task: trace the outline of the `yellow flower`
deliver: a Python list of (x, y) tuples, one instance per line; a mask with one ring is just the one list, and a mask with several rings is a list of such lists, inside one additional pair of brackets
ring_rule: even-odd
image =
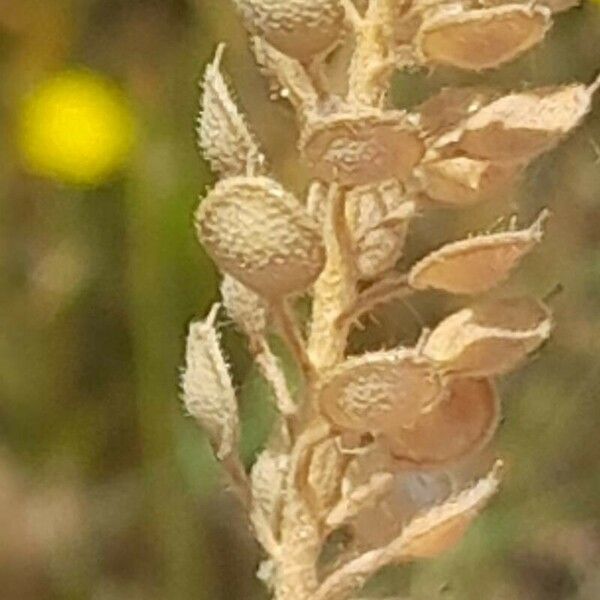
[(65, 182), (82, 185), (94, 185), (102, 182), (124, 164), (132, 147), (134, 136), (134, 119), (126, 100), (119, 90), (102, 75), (84, 70), (69, 70), (52, 77), (41, 84), (23, 103), (19, 121), (18, 140), (23, 160), (31, 172)]

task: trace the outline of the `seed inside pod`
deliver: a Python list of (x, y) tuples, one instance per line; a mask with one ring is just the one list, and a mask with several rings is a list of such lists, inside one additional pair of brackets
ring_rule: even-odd
[(410, 558), (432, 558), (450, 549), (458, 543), (475, 518), (497, 491), (500, 483), (500, 472), (502, 463), (498, 462), (490, 474), (465, 491), (417, 517), (407, 525), (395, 547), (396, 560), (401, 561)]
[(318, 226), (293, 195), (284, 190), (278, 183), (267, 177), (234, 177), (219, 182), (200, 205), (196, 215), (196, 224), (199, 237), (213, 259), (221, 269), (264, 297), (273, 299), (304, 290), (314, 282), (324, 265), (324, 250)]
[(467, 120), (457, 147), (472, 156), (493, 160), (530, 160), (557, 145), (563, 137), (575, 129), (590, 110), (594, 87), (589, 88), (584, 85), (578, 84), (554, 88), (548, 88), (507, 95), (487, 105)]
[(340, 0), (234, 0), (245, 21), (246, 25), (251, 32), (262, 36), (270, 43), (281, 51), (304, 62), (308, 62), (314, 56), (332, 49), (343, 35), (345, 14)]
[(497, 67), (512, 60), (538, 43), (542, 41), (551, 24), (551, 11), (545, 7), (511, 4), (494, 8), (470, 10), (463, 10), (461, 5), (452, 5), (443, 7), (426, 18), (416, 38), (418, 52), (425, 63), (439, 64), (477, 71)]
[(492, 384), (486, 379), (458, 379), (451, 382), (449, 395), (431, 411), (421, 416), (412, 428), (401, 429), (392, 427), (387, 431), (386, 440), (394, 456), (411, 466), (430, 467), (437, 466), (453, 462), (475, 453), (484, 447), (494, 434), (499, 420), (500, 408), (498, 397)]
[(423, 189), (429, 199), (448, 207), (454, 207), (458, 208), (475, 204), (493, 196), (510, 187), (516, 180), (522, 169), (522, 164), (511, 162), (494, 162), (463, 157), (456, 157), (423, 163), (418, 168), (416, 173)]
[(308, 162), (314, 176), (329, 182), (336, 181), (342, 185), (349, 186), (363, 185), (393, 178), (401, 181), (406, 179), (423, 154), (424, 146), (415, 127), (408, 122), (406, 114), (400, 111), (383, 111), (364, 108), (345, 113), (336, 113), (326, 117), (311, 118), (305, 127), (300, 140), (300, 150)]
[(529, 298), (497, 300), (471, 308), (464, 309), (447, 317), (431, 334), (423, 348), (423, 353), (438, 364), (446, 373), (462, 376), (491, 376), (503, 374), (515, 368), (526, 359), (529, 354), (537, 349), (549, 338), (552, 328), (552, 319), (549, 309), (539, 301)]
[(401, 426), (412, 426), (419, 415), (431, 409), (443, 397), (443, 389), (439, 378), (429, 361), (417, 355), (413, 350), (406, 349), (393, 350), (366, 354), (359, 357), (353, 357), (333, 369), (326, 377), (319, 394), (320, 407), (324, 414), (338, 427), (363, 432), (379, 432), (387, 428), (392, 421)]
[(435, 289), (457, 294), (476, 294), (485, 292), (503, 282), (526, 255), (541, 241), (543, 234), (543, 224), (548, 215), (544, 211), (529, 229), (485, 235), (481, 235), (445, 245), (427, 256), (415, 265), (409, 273), (409, 284), (416, 289)]

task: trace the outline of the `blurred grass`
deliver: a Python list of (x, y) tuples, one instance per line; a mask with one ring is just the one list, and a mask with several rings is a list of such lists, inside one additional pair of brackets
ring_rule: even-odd
[[(181, 413), (177, 385), (187, 321), (202, 314), (216, 297), (216, 273), (194, 239), (190, 216), (211, 176), (196, 154), (193, 130), (198, 98), (197, 80), (218, 39), (227, 41), (226, 67), (274, 162), (275, 172), (297, 189), (302, 184), (289, 149), (290, 113), (281, 105), (271, 106), (245, 46), (245, 37), (228, 3), (199, 0), (0, 0), (0, 231), (0, 598), (8, 600), (153, 600), (259, 598), (265, 595), (252, 578), (258, 555), (226, 493), (203, 438)], [(535, 164), (517, 195), (464, 214), (436, 215), (419, 223), (411, 241), (415, 254), (458, 232), (480, 228), (519, 206), (525, 219), (547, 204), (554, 214), (546, 244), (511, 285), (544, 295), (560, 282), (565, 290), (554, 301), (559, 325), (555, 338), (533, 365), (504, 383), (506, 421), (499, 440), (509, 468), (504, 492), (459, 549), (438, 562), (414, 565), (401, 574), (390, 572), (372, 585), (381, 593), (409, 592), (414, 600), (473, 600), (484, 597), (494, 600), (598, 600), (600, 583), (593, 578), (600, 560), (599, 390), (600, 384), (600, 106), (595, 113), (567, 144)], [(132, 106), (139, 126), (134, 154), (122, 170), (95, 188), (74, 187), (26, 173), (14, 142), (20, 107), (27, 94), (52, 74), (78, 65), (97, 71), (120, 85)], [(599, 69), (600, 8), (592, 3), (561, 17), (546, 45), (491, 77), (494, 84), (505, 86), (591, 79)], [(248, 461), (260, 444), (267, 424), (263, 388), (236, 333), (224, 331), (241, 394), (246, 432), (244, 447)], [(395, 343), (415, 336), (420, 320), (430, 324), (446, 307), (435, 297), (417, 308), (397, 304), (381, 311), (371, 337), (356, 339), (358, 345)], [(398, 105), (411, 105), (442, 85), (479, 80), (439, 71), (428, 77), (397, 77), (394, 94)]]

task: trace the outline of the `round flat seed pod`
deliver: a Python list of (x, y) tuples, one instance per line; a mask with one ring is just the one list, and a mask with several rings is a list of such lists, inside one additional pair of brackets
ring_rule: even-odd
[(546, 217), (544, 212), (529, 229), (477, 236), (445, 245), (427, 256), (415, 265), (409, 273), (409, 283), (413, 288), (421, 290), (435, 289), (457, 294), (478, 294), (487, 291), (503, 282), (526, 255), (541, 241), (543, 233), (543, 223)]
[(461, 5), (454, 5), (443, 7), (425, 19), (416, 37), (417, 52), (424, 63), (437, 64), (477, 71), (498, 67), (512, 60), (542, 41), (551, 25), (551, 11), (545, 7), (511, 4), (494, 8), (470, 10), (463, 10)]
[(345, 186), (358, 186), (389, 179), (397, 179), (401, 181), (407, 178), (424, 153), (424, 146), (415, 127), (408, 122), (406, 114), (400, 111), (390, 111), (384, 112), (373, 109), (363, 109), (345, 113), (336, 113), (327, 117), (310, 119), (302, 132), (300, 143), (300, 150), (307, 161), (315, 177), (330, 182), (337, 182)]
[(393, 422), (399, 427), (412, 425), (421, 413), (428, 411), (442, 398), (443, 390), (440, 379), (429, 361), (417, 355), (412, 349), (398, 349), (397, 350), (369, 353), (359, 357), (353, 357), (333, 369), (326, 377), (319, 394), (319, 401), (322, 412), (339, 428), (362, 432), (381, 432)]
[(262, 296), (271, 299), (302, 291), (312, 284), (318, 276), (324, 265), (324, 250), (318, 226), (293, 195), (287, 192), (274, 180), (264, 177), (235, 177), (220, 181), (199, 206), (196, 216), (196, 225), (199, 238), (219, 268)]
[[(581, 0), (538, 0), (535, 4), (549, 8), (554, 13), (560, 13), (571, 9), (581, 4)], [(481, 4), (487, 7), (502, 5), (506, 4), (506, 0), (484, 0)], [(518, 2), (510, 2), (516, 4), (530, 5), (531, 4), (530, 0), (518, 0)]]
[(423, 353), (438, 364), (443, 371), (449, 374), (461, 376), (495, 376), (511, 371), (522, 363), (528, 355), (538, 349), (550, 336), (552, 329), (552, 319), (549, 309), (539, 301), (529, 298), (497, 300), (471, 308), (464, 309), (449, 316), (434, 329), (423, 348)]
[(413, 428), (389, 430), (386, 436), (387, 442), (393, 455), (404, 463), (413, 467), (431, 467), (444, 465), (460, 460), (481, 450), (491, 439), (497, 428), (500, 414), (500, 403), (494, 387), (488, 379), (458, 379), (451, 382), (448, 396), (431, 411), (420, 416)]
[(459, 208), (476, 204), (492, 197), (509, 188), (517, 179), (523, 168), (520, 163), (496, 162), (465, 157), (455, 157), (422, 163), (418, 168), (416, 173), (423, 190), (429, 199), (446, 207), (452, 207)]
[(487, 105), (468, 119), (464, 124), (462, 134), (457, 145), (460, 150), (472, 156), (492, 160), (530, 160), (556, 146), (565, 136), (576, 128), (590, 110), (594, 88), (589, 88), (584, 85), (577, 84), (556, 88), (541, 89), (507, 95)]
[(249, 30), (253, 33), (263, 36), (268, 42), (281, 51), (304, 62), (308, 62), (312, 58), (333, 48), (340, 40), (344, 34), (345, 13), (340, 0), (234, 0)]

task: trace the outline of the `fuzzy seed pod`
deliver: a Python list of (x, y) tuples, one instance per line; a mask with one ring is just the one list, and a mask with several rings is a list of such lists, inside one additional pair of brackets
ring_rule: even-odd
[(394, 179), (377, 185), (359, 187), (351, 191), (346, 197), (346, 215), (350, 231), (354, 241), (357, 265), (362, 279), (373, 279), (384, 272), (394, 267), (402, 255), (411, 219), (415, 213), (415, 206), (413, 202), (407, 201), (401, 185)]
[(215, 325), (216, 316), (219, 306), (215, 305), (208, 319), (191, 324), (188, 337), (186, 355), (186, 364), (182, 379), (183, 400), (187, 411), (208, 433), (218, 458), (222, 460), (228, 457), (235, 449), (239, 436), (239, 421), (236, 397), (227, 364), (220, 349), (219, 338)]
[(220, 268), (262, 296), (271, 300), (302, 291), (312, 284), (318, 276), (324, 264), (324, 250), (318, 227), (295, 197), (286, 191), (274, 180), (264, 177), (234, 177), (219, 182), (201, 204), (196, 214), (196, 221), (199, 238)]
[(206, 68), (203, 84), (203, 93), (201, 111), (198, 127), (198, 141), (206, 160), (210, 163), (212, 170), (222, 176), (231, 176), (245, 174), (249, 171), (258, 174), (264, 169), (265, 158), (247, 124), (235, 103), (220, 68), (225, 45), (220, 45), (216, 53), (214, 61)]
[(421, 290), (430, 289), (441, 290), (456, 294), (478, 294), (487, 291), (503, 282), (526, 255), (541, 241), (543, 234), (543, 224), (547, 216), (545, 212), (527, 229), (486, 235), (481, 235), (445, 245), (427, 256), (415, 265), (409, 273), (409, 283), (413, 288)]
[(471, 156), (491, 160), (528, 161), (553, 148), (579, 125), (590, 109), (595, 88), (578, 84), (554, 88), (541, 89), (507, 95), (489, 104), (473, 115), (466, 121), (459, 136), (457, 148)]
[(235, 323), (249, 338), (253, 339), (259, 336), (264, 336), (267, 328), (268, 311), (265, 303), (261, 297), (231, 276), (225, 275), (221, 285), (221, 294), (224, 306), (228, 315)]
[(338, 427), (356, 431), (376, 433), (385, 430), (391, 422), (401, 426), (411, 427), (421, 414), (430, 410), (443, 396), (441, 382), (429, 361), (419, 356), (412, 350), (402, 348), (395, 350), (369, 353), (356, 357), (352, 357), (330, 371), (326, 377), (319, 394), (320, 407), (324, 414)]
[(418, 56), (424, 64), (443, 65), (477, 71), (498, 67), (514, 59), (543, 40), (551, 24), (551, 11), (545, 7), (514, 4), (488, 9), (464, 10), (461, 4), (443, 6), (425, 19), (415, 39)]
[(490, 441), (497, 428), (500, 415), (500, 403), (493, 385), (490, 381), (483, 379), (459, 379), (451, 382), (448, 397), (442, 401), (429, 413), (421, 415), (412, 428), (402, 429), (397, 428), (395, 434), (391, 427), (386, 438), (392, 454), (403, 462), (414, 466), (430, 468), (455, 462), (479, 451)]
[(341, 452), (339, 441), (335, 438), (330, 438), (317, 445), (313, 451), (310, 459), (307, 476), (308, 491), (310, 495), (311, 501), (318, 514), (322, 516), (327, 514), (339, 499), (341, 492), (341, 482), (347, 459)]
[[(581, 4), (581, 0), (538, 0), (535, 4), (546, 7), (552, 11), (552, 13), (560, 13), (571, 9)], [(507, 3), (507, 0), (484, 0), (480, 3), (484, 6), (494, 7), (495, 6), (501, 6), (507, 4), (516, 4), (531, 5), (531, 0), (509, 0)]]
[(417, 130), (409, 121), (406, 113), (399, 111), (382, 111), (362, 107), (346, 112), (335, 113), (325, 117), (314, 117), (308, 121), (302, 133), (300, 141), (300, 150), (307, 161), (315, 177), (350, 187), (368, 184), (390, 179), (405, 180), (423, 155), (424, 147)]
[(473, 308), (464, 309), (447, 317), (431, 334), (423, 348), (423, 353), (438, 364), (446, 373), (463, 377), (486, 377), (498, 375), (511, 371), (524, 362), (528, 355), (535, 351), (549, 338), (552, 328), (552, 319), (549, 309), (539, 301), (528, 298), (496, 300)]
[(512, 162), (494, 162), (463, 157), (457, 157), (423, 162), (414, 173), (428, 199), (447, 207), (460, 208), (478, 203), (498, 194), (512, 185), (517, 179), (523, 168), (521, 164)]
[(339, 0), (234, 0), (248, 29), (253, 33), (261, 36), (280, 51), (304, 62), (308, 62), (315, 56), (328, 52), (339, 42), (344, 33), (344, 11)]

